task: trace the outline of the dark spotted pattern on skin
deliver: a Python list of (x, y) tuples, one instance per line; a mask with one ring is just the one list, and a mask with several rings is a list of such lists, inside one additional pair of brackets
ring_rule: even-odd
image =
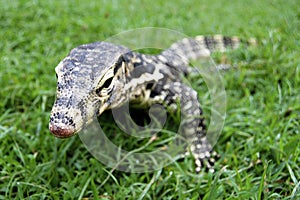
[(197, 99), (197, 93), (191, 88), (185, 85), (181, 81), (181, 76), (189, 74), (192, 70), (189, 66), (190, 60), (209, 56), (211, 52), (216, 51), (222, 52), (227, 48), (236, 48), (239, 44), (239, 40), (235, 38), (230, 38), (221, 36), (207, 37), (199, 36), (194, 39), (186, 38), (176, 43), (172, 44), (170, 48), (157, 55), (146, 55), (134, 52), (125, 47), (105, 42), (97, 42), (89, 44), (85, 44), (73, 49), (67, 57), (63, 59), (55, 69), (57, 76), (57, 91), (56, 100), (52, 108), (49, 125), (50, 130), (56, 137), (69, 137), (77, 133), (85, 126), (92, 122), (95, 116), (99, 116), (103, 111), (121, 106), (125, 102), (131, 101), (138, 102), (142, 106), (158, 103), (166, 105), (175, 105), (178, 100), (180, 100), (182, 112), (186, 114), (190, 120), (185, 121), (180, 131), (191, 144), (190, 149), (195, 159), (196, 171), (199, 171), (204, 165), (212, 171), (212, 162), (211, 156), (212, 148), (206, 138), (206, 129), (200, 105)]

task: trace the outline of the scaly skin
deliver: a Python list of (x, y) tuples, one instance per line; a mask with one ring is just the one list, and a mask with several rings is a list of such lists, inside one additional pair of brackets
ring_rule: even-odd
[(185, 121), (181, 131), (183, 135), (191, 144), (190, 149), (195, 158), (196, 168), (198, 172), (204, 164), (212, 171), (211, 155), (212, 149), (206, 138), (206, 128), (203, 121), (202, 112), (197, 97), (196, 91), (182, 83), (182, 75), (188, 75), (192, 70), (188, 65), (190, 60), (209, 56), (212, 51), (219, 51), (223, 52), (226, 48), (237, 48), (239, 44), (239, 39), (219, 36), (209, 37), (197, 36), (196, 40), (190, 39), (184, 39), (174, 44), (168, 49), (157, 55), (146, 55), (130, 51), (128, 48), (110, 43), (100, 42), (82, 45), (72, 50), (68, 56), (61, 61), (55, 70), (58, 78), (57, 89), (57, 97), (51, 112), (49, 127), (50, 131), (56, 136), (62, 138), (69, 137), (77, 133), (85, 126), (92, 122), (95, 116), (98, 116), (106, 110), (116, 108), (121, 106), (128, 101), (150, 106), (155, 103), (167, 105), (175, 104), (180, 102), (181, 111), (189, 120)]

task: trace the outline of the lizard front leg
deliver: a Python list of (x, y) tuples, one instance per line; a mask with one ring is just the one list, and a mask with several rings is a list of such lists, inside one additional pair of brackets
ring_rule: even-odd
[[(177, 106), (177, 103), (180, 102), (181, 122), (179, 129), (179, 133), (187, 140), (190, 145), (190, 150), (195, 159), (196, 171), (199, 172), (203, 166), (206, 166), (210, 171), (214, 171), (213, 166), (214, 160), (212, 157), (214, 153), (212, 151), (212, 147), (209, 143), (206, 136), (206, 127), (204, 121), (203, 112), (201, 108), (198, 100), (198, 96), (196, 91), (184, 84), (180, 82), (171, 82), (171, 83), (164, 85), (158, 93), (155, 89), (152, 91), (156, 93), (155, 98), (163, 100), (163, 104), (170, 106), (174, 105)], [(158, 103), (157, 100), (154, 102)]]

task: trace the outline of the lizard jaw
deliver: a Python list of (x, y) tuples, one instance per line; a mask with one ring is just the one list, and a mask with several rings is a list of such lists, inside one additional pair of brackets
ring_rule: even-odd
[[(75, 135), (80, 132), (83, 128), (89, 125), (97, 116), (92, 114), (96, 112), (96, 110), (102, 112), (100, 113), (104, 112), (109, 105), (109, 103), (104, 103), (100, 108), (97, 106), (99, 102), (93, 102), (89, 103), (86, 109), (83, 110), (89, 110), (92, 112), (85, 112), (80, 109), (74, 109), (72, 110), (68, 113), (61, 114), (57, 114), (56, 110), (57, 110), (55, 106), (53, 110), (50, 117), (49, 128), (50, 132), (55, 136), (59, 138), (67, 138)], [(99, 113), (98, 116), (100, 115)]]
[(65, 138), (70, 137), (74, 135), (75, 135), (76, 131), (72, 127), (64, 128), (59, 127), (52, 123), (49, 124), (49, 129), (52, 134), (59, 138)]

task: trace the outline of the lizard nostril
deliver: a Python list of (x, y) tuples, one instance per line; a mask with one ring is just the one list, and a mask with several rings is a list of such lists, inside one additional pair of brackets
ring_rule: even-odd
[(49, 125), (49, 129), (51, 133), (55, 135), (57, 137), (64, 138), (69, 137), (73, 135), (74, 135), (75, 131), (73, 127), (69, 127), (63, 128), (57, 126), (51, 123)]

